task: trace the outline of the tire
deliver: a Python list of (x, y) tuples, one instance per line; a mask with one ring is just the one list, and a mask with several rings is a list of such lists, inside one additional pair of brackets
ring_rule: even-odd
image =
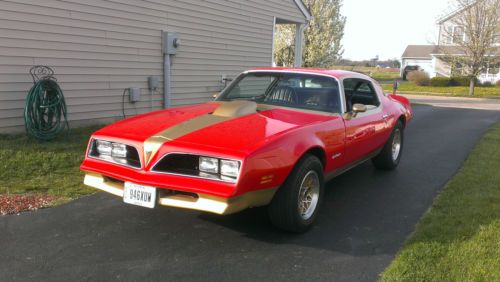
[(403, 124), (399, 119), (392, 132), (390, 137), (384, 146), (382, 150), (376, 157), (372, 158), (372, 162), (376, 168), (386, 170), (391, 170), (395, 169), (398, 165), (402, 156), (404, 140), (404, 129)]
[(292, 171), (283, 185), (279, 188), (269, 206), (268, 207), (268, 212), (271, 222), (277, 227), (284, 230), (297, 233), (301, 233), (307, 231), (313, 224), (317, 216), (323, 196), (324, 190), (324, 184), (323, 167), (321, 162), (317, 157), (307, 154), (301, 158)]

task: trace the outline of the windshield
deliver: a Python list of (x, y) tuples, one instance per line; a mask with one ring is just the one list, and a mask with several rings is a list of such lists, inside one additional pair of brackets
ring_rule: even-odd
[(305, 109), (315, 110), (336, 113), (340, 113), (340, 98), (337, 80), (329, 77), (311, 74), (291, 73), (262, 73), (249, 73), (239, 77), (235, 83), (222, 93), (218, 100), (222, 101), (243, 100), (254, 101), (261, 104), (266, 104)]

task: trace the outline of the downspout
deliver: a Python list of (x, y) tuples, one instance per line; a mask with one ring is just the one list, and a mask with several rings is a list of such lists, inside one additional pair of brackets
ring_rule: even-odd
[(276, 24), (276, 17), (273, 17), (273, 21), (272, 40), (271, 57), (271, 66), (275, 66), (274, 54), (275, 48), (275, 42)]
[(309, 23), (307, 20), (305, 24), (297, 24), (296, 31), (295, 53), (294, 67), (301, 67), (302, 65), (302, 53), (304, 42), (303, 38), (304, 32), (304, 30), (308, 27)]
[(162, 46), (164, 58), (163, 57), (164, 65), (164, 91), (163, 108), (171, 108), (171, 97), (172, 96), (171, 89), (171, 72), (172, 60), (173, 56), (177, 53), (177, 50), (181, 43), (179, 36), (176, 32), (170, 32), (162, 31)]
[(171, 106), (171, 57), (172, 55), (165, 53), (164, 56), (164, 87), (163, 108), (170, 108)]

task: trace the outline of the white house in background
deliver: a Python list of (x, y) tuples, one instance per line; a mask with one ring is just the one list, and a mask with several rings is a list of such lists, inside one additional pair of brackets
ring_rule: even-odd
[(421, 69), (427, 73), (432, 77), (436, 77), (436, 73), (434, 67), (434, 59), (432, 54), (436, 52), (437, 46), (435, 45), (408, 45), (405, 50), (402, 56), (401, 71), (401, 77), (404, 77), (404, 71), (407, 66), (414, 67), (418, 66)]
[[(438, 45), (408, 45), (402, 55), (401, 60), (401, 76), (404, 76), (405, 69), (417, 67), (429, 74), (430, 78), (438, 76), (450, 77), (452, 71), (450, 66), (441, 59), (445, 54), (453, 54), (460, 55), (461, 51), (456, 46), (458, 41), (467, 40), (463, 26), (458, 26), (452, 19), (464, 10), (458, 10), (442, 18), (437, 22), (439, 34), (438, 35)], [(484, 70), (477, 78), (482, 82), (489, 82), (494, 83), (500, 79), (499, 65), (487, 66)], [(496, 49), (495, 51), (496, 55), (500, 55), (500, 36), (497, 36), (497, 40), (495, 43)]]

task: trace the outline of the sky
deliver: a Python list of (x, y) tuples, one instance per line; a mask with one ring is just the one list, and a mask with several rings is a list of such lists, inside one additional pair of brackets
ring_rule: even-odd
[(341, 12), (347, 19), (342, 42), (344, 49), (343, 58), (354, 60), (371, 59), (378, 55), (381, 60), (396, 58), (399, 59), (407, 45), (422, 44), (431, 44), (437, 40), (437, 28), (436, 21), (448, 11), (450, 4), (449, 0), (343, 0), (343, 5)]

